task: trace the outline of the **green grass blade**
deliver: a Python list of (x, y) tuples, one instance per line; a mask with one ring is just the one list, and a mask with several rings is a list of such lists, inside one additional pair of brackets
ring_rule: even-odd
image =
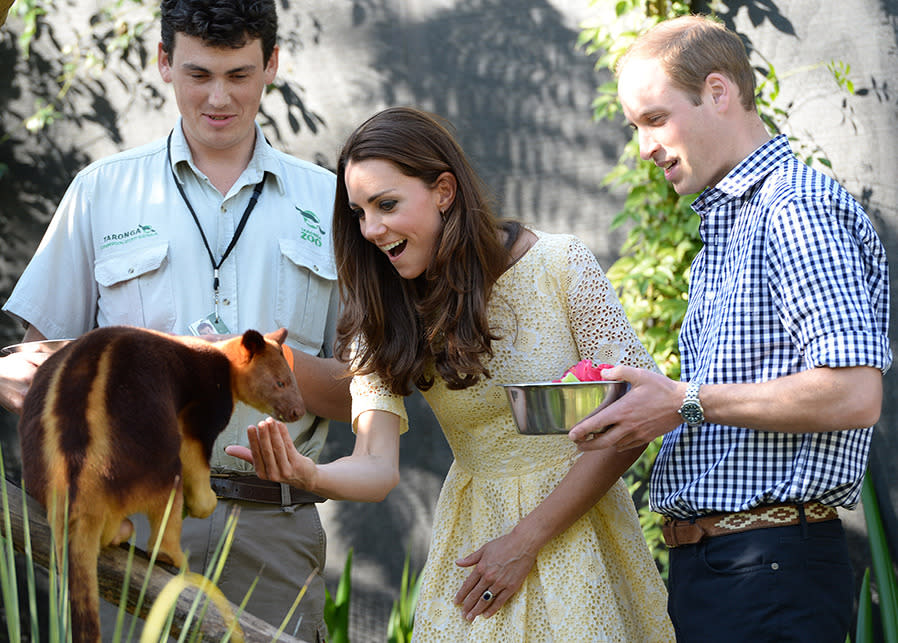
[(174, 501), (176, 491), (176, 487), (173, 487), (163, 515), (163, 519), (159, 529), (158, 537), (151, 552), (146, 576), (140, 590), (128, 633), (128, 640), (132, 639), (138, 624), (139, 615), (147, 592), (152, 574), (152, 569), (158, 554), (166, 524), (170, 516)]
[[(33, 553), (31, 545), (30, 523), (29, 518), (27, 497), (23, 481), (22, 488), (23, 520), (23, 531), (25, 551), (26, 584), (28, 591), (28, 598), (29, 620), (31, 627), (31, 641), (40, 641), (39, 632), (39, 619), (37, 609), (36, 587), (33, 560)], [(0, 474), (3, 474), (5, 485), (5, 475), (2, 464), (2, 453), (0, 453)]]
[(123, 607), (126, 604), (136, 546), (134, 536), (133, 533), (129, 543), (128, 556), (126, 560), (125, 575), (120, 596), (120, 600), (119, 609), (117, 610), (113, 636), (113, 641), (118, 642), (122, 641), (122, 635), (126, 613)]
[[(227, 516), (224, 528), (205, 571), (205, 575), (210, 581), (211, 585), (217, 588), (220, 577), (224, 570), (228, 555), (232, 546), (239, 516), (239, 507), (235, 507)], [(199, 627), (188, 628), (187, 625), (195, 622), (202, 623), (209, 605), (208, 596), (202, 592), (198, 592), (187, 616), (179, 641), (185, 642), (185, 633), (192, 629), (191, 636), (187, 641), (194, 643), (200, 639), (201, 632)], [(258, 576), (251, 585), (235, 615), (235, 623), (243, 612), (248, 601), (256, 586)]]
[(3, 465), (2, 450), (0, 450), (0, 472), (3, 476), (2, 485), (2, 503), (4, 515), (3, 532), (0, 538), (3, 546), (0, 555), (0, 596), (2, 596), (6, 615), (7, 631), (10, 641), (19, 641), (21, 637), (19, 617), (18, 592), (15, 562), (15, 555), (10, 518), (8, 494), (6, 484), (5, 469)]
[(898, 643), (898, 586), (879, 508), (877, 494), (870, 473), (865, 476), (861, 494), (870, 545), (873, 571), (880, 597), (880, 613), (885, 643)]
[(351, 590), (351, 569), (353, 550), (349, 549), (343, 572), (337, 587), (336, 595), (333, 599), (325, 587), (325, 600), (324, 617), (330, 636), (329, 643), (349, 643), (349, 602)]
[[(282, 620), (272, 640), (277, 641), (286, 628), (293, 616), (298, 606), (315, 576), (319, 571), (317, 565), (307, 577), (303, 585), (299, 591), (291, 606)], [(294, 639), (301, 624), (301, 617), (293, 633)]]
[(406, 643), (411, 640), (413, 629), (414, 616), (420, 589), (421, 579), (419, 574), (410, 574), (410, 555), (407, 551), (402, 574), (398, 599), (394, 601), (389, 618), (387, 634), (389, 643)]
[(874, 643), (873, 632), (873, 620), (872, 599), (870, 583), (870, 570), (868, 567), (865, 571), (859, 596), (857, 616), (857, 623), (855, 635), (855, 643)]

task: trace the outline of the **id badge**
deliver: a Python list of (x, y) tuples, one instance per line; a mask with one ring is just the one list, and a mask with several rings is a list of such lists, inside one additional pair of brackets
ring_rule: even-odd
[(189, 331), (195, 336), (219, 334), (220, 335), (229, 334), (229, 330), (223, 320), (220, 317), (216, 322), (216, 315), (212, 313), (207, 316), (199, 319), (192, 323), (188, 327)]

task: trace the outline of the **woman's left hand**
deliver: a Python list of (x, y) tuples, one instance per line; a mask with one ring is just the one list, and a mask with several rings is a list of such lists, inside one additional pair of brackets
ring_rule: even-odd
[(257, 475), (260, 479), (289, 484), (302, 489), (315, 490), (314, 486), (317, 469), (315, 462), (298, 452), (284, 423), (269, 417), (252, 426), (248, 427), (247, 434), (250, 446), (229, 445), (224, 449), (227, 454), (244, 460), (254, 465)]
[[(488, 618), (498, 611), (519, 589), (532, 568), (536, 558), (536, 552), (529, 551), (525, 545), (514, 533), (510, 533), (489, 542), (476, 551), (455, 563), (461, 567), (475, 567), (455, 596), (455, 604), (461, 607), (463, 615), (469, 622), (479, 615)], [(484, 594), (488, 591), (489, 600), (484, 600)]]

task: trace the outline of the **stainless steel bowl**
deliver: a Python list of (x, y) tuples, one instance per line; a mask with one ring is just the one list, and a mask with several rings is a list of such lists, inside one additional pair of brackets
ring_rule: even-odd
[(516, 426), (519, 433), (531, 435), (565, 434), (582, 420), (615, 401), (627, 392), (630, 383), (618, 381), (596, 381), (594, 382), (566, 382), (558, 383), (550, 382), (514, 384), (504, 385)]
[(35, 353), (52, 353), (73, 340), (70, 339), (59, 339), (55, 340), (45, 340), (28, 342), (16, 344), (4, 347), (0, 349), (0, 353), (5, 354), (9, 354), (22, 352)]

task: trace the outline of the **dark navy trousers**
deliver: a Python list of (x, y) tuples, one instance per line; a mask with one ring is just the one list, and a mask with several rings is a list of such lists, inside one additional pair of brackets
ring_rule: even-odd
[(766, 643), (771, 642), (844, 643), (851, 623), (855, 593), (853, 572), (841, 520), (754, 530), (711, 538), (700, 543), (670, 549), (669, 612), (675, 627), (678, 643)]

